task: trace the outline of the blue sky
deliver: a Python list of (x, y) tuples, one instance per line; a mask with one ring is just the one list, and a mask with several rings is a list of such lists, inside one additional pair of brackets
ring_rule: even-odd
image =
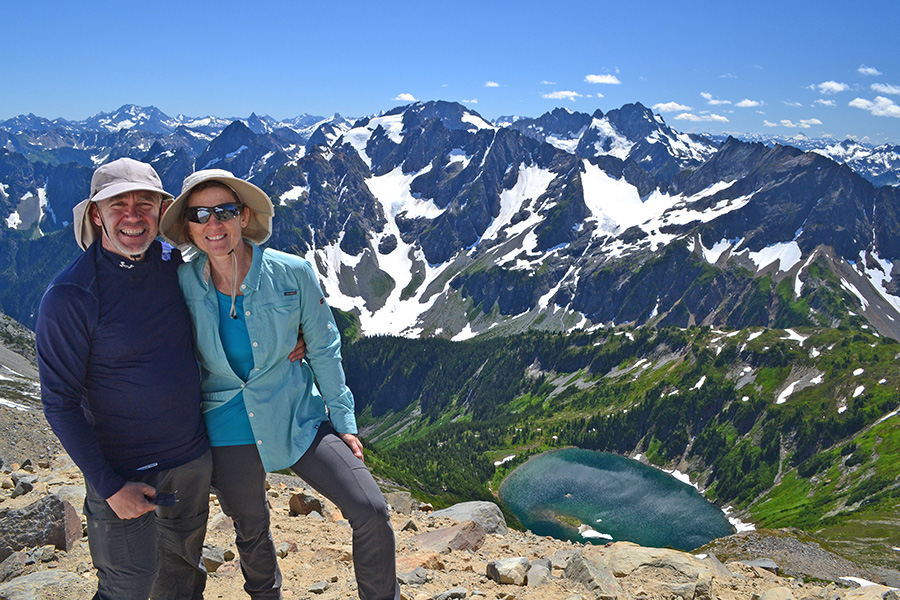
[(414, 100), (460, 101), (490, 120), (503, 115), (537, 116), (559, 106), (582, 112), (607, 111), (635, 101), (651, 107), (678, 131), (754, 133), (859, 139), (900, 144), (900, 46), (895, 26), (900, 20), (900, 4), (894, 0), (872, 2), (759, 0), (754, 3), (560, 0), (556, 2), (469, 0), (449, 2), (381, 1), (281, 2), (277, 1), (198, 3), (169, 1), (128, 3), (100, 0), (90, 3), (34, 1), (0, 4), (3, 42), (0, 52), (0, 120), (26, 113), (77, 120), (127, 104), (153, 105), (169, 115), (245, 117), (254, 112), (281, 119), (304, 114), (364, 117)]

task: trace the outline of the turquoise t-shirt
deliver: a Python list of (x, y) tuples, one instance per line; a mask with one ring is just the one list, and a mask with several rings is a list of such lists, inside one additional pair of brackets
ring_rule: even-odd
[[(219, 307), (219, 331), (225, 354), (231, 367), (236, 375), (246, 382), (254, 365), (251, 345), (243, 310), (243, 295), (237, 296), (235, 305), (238, 318), (233, 320), (229, 315), (231, 307), (231, 297), (216, 290)], [(241, 392), (221, 407), (203, 413), (211, 445), (218, 447), (251, 444), (255, 444), (255, 439)]]

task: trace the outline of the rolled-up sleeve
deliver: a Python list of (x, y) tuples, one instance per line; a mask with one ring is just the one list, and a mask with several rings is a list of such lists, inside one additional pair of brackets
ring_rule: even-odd
[(331, 422), (338, 433), (358, 433), (354, 412), (354, 401), (352, 393), (346, 384), (342, 363), (340, 334), (330, 307), (327, 303), (315, 273), (310, 263), (305, 261), (297, 271), (301, 308), (301, 323), (307, 350), (307, 359), (315, 376), (316, 382), (328, 409)]

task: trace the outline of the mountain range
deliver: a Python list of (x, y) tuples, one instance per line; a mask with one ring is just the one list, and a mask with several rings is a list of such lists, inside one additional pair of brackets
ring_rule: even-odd
[(626, 324), (744, 326), (834, 326), (855, 321), (890, 337), (900, 338), (900, 293), (891, 275), (900, 252), (897, 187), (900, 162), (897, 147), (805, 141), (806, 149), (775, 143), (679, 133), (639, 102), (591, 114), (556, 109), (537, 118), (503, 117), (491, 122), (462, 104), (439, 101), (405, 105), (375, 116), (349, 120), (306, 115), (283, 121), (253, 114), (245, 119), (170, 117), (153, 107), (127, 106), (77, 122), (22, 116), (0, 123), (0, 243), (0, 310), (31, 326), (42, 291), (54, 274), (77, 253), (69, 228), (72, 207), (87, 195), (92, 169), (124, 155), (154, 164), (168, 190), (177, 193), (183, 178), (195, 169), (222, 167), (261, 186), (276, 203), (275, 229), (269, 245), (303, 255), (315, 264), (332, 306), (358, 314), (363, 333), (465, 339), (482, 332), (507, 333), (537, 329), (564, 331)]
[[(51, 121), (28, 114), (0, 126), (0, 311), (31, 327), (45, 285), (78, 253), (70, 223), (72, 207), (87, 195), (92, 170), (106, 161), (126, 155), (154, 164), (169, 192), (178, 193), (183, 177), (197, 169), (220, 166), (261, 186), (277, 206), (271, 246), (296, 253), (313, 262), (348, 341), (343, 354), (362, 432), (372, 442), (369, 465), (391, 479), (443, 503), (486, 497), (504, 474), (537, 452), (564, 445), (609, 451), (688, 472), (711, 500), (738, 507), (741, 515), (762, 526), (801, 526), (852, 553), (895, 565), (898, 455), (896, 363), (900, 336), (900, 281), (893, 278), (900, 256), (897, 148), (850, 141), (718, 137), (680, 133), (640, 103), (591, 114), (558, 109), (536, 118), (504, 117), (490, 121), (463, 105), (440, 101), (410, 104), (366, 118), (308, 116), (283, 121), (252, 115), (246, 119), (169, 117), (156, 109), (129, 106), (79, 122)], [(4, 383), (3, 397), (26, 406), (38, 402), (32, 376)], [(27, 332), (0, 320), (0, 343), (19, 353), (31, 346)]]

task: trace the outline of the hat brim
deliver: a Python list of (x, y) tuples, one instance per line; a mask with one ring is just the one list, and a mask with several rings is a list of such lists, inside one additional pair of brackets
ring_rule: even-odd
[(242, 236), (260, 245), (268, 240), (271, 234), (274, 208), (270, 199), (260, 188), (251, 183), (236, 177), (227, 171), (219, 169), (209, 169), (196, 172), (185, 179), (183, 189), (164, 213), (160, 225), (160, 233), (169, 242), (180, 247), (192, 243), (183, 232), (182, 219), (188, 199), (192, 192), (199, 184), (211, 181), (217, 181), (226, 185), (240, 198), (242, 204), (251, 209), (250, 219), (247, 226), (242, 229)]
[(98, 202), (115, 196), (134, 191), (149, 191), (161, 194), (163, 203), (172, 199), (173, 195), (161, 189), (142, 184), (131, 182), (126, 182), (108, 186), (91, 198), (83, 200), (73, 208), (73, 215), (74, 233), (78, 246), (84, 251), (101, 236), (101, 229), (94, 224), (90, 216), (89, 206), (93, 202)]

